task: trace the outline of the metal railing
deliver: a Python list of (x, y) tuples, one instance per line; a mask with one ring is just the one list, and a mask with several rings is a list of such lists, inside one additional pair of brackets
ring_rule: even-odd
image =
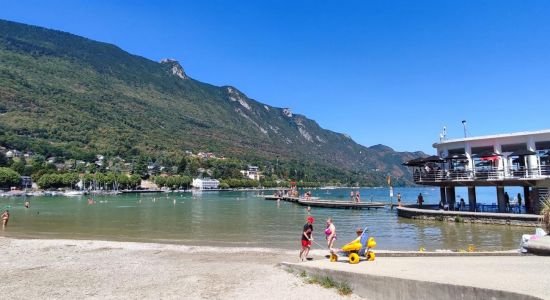
[(454, 181), (486, 180), (489, 181), (494, 180), (517, 179), (541, 179), (550, 177), (550, 165), (544, 165), (536, 168), (514, 167), (503, 169), (489, 167), (477, 168), (473, 170), (453, 169), (454, 170), (444, 169), (422, 170), (418, 169), (413, 172), (413, 178), (415, 182), (431, 182)]

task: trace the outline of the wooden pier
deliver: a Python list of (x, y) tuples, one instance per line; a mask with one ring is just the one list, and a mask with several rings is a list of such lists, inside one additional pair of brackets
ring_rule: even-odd
[(381, 202), (357, 202), (332, 200), (310, 199), (294, 197), (284, 197), (270, 196), (266, 196), (265, 200), (277, 201), (277, 200), (296, 203), (304, 206), (317, 207), (331, 208), (344, 209), (374, 209), (383, 208), (388, 204)]

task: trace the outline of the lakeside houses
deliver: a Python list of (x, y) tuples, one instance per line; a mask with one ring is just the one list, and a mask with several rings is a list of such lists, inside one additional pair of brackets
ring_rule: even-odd
[(207, 190), (218, 189), (220, 184), (220, 181), (216, 179), (206, 178), (194, 178), (192, 182), (192, 186), (197, 189), (202, 190)]
[(247, 170), (241, 170), (241, 174), (243, 174), (243, 176), (249, 179), (259, 181), (261, 176), (261, 173), (258, 166), (254, 166), (248, 165)]
[(102, 167), (104, 164), (105, 157), (102, 155), (96, 155), (96, 159), (95, 164), (100, 167)]
[(21, 157), (22, 156), (22, 152), (18, 150), (8, 150), (5, 154), (6, 157), (9, 158)]
[(33, 184), (32, 180), (30, 176), (21, 176), (21, 187), (24, 189), (28, 188), (32, 188), (32, 184)]

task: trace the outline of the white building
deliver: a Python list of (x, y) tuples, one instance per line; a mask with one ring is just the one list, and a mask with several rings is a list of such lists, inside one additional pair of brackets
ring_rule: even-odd
[(10, 150), (6, 152), (5, 156), (9, 158), (19, 157), (21, 156), (21, 152), (17, 150)]
[(243, 175), (249, 179), (256, 180), (260, 180), (260, 176), (259, 167), (255, 166), (251, 166), (249, 165), (247, 169), (248, 170), (242, 170), (241, 172)]
[(412, 167), (414, 181), (418, 184), (434, 186), (439, 186), (442, 202), (448, 200), (452, 205), (455, 201), (455, 187), (468, 187), (468, 196), (471, 210), (475, 210), (476, 200), (475, 186), (494, 186), (497, 190), (498, 211), (503, 212), (507, 211), (504, 186), (516, 186), (524, 188), (524, 196), (527, 213), (538, 213), (540, 209), (540, 201), (550, 195), (550, 129), (546, 130), (501, 134), (453, 139), (443, 139), (438, 143), (432, 145), (437, 151), (437, 155), (409, 161), (404, 164)]
[(219, 181), (215, 179), (205, 178), (194, 178), (192, 184), (193, 187), (201, 190), (218, 189), (219, 187), (220, 182)]

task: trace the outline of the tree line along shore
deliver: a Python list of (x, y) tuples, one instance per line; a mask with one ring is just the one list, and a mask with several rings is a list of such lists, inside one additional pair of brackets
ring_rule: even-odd
[(209, 177), (219, 179), (221, 189), (246, 188), (259, 188), (290, 187), (293, 180), (300, 187), (314, 188), (329, 185), (333, 186), (350, 185), (347, 182), (316, 175), (305, 166), (297, 162), (292, 163), (284, 162), (273, 165), (261, 165), (253, 179), (247, 177), (246, 168), (251, 166), (245, 162), (235, 159), (218, 158), (209, 153), (203, 156), (189, 154), (181, 158), (174, 164), (163, 161), (156, 161), (143, 157), (134, 159), (130, 162), (119, 157), (107, 158), (98, 154), (93, 161), (87, 162), (79, 160), (48, 157), (38, 154), (26, 155), (8, 156), (0, 151), (0, 189), (21, 188), (48, 189), (72, 189), (103, 190), (140, 189), (143, 180), (153, 183), (159, 188), (180, 189), (190, 189), (193, 177)]

